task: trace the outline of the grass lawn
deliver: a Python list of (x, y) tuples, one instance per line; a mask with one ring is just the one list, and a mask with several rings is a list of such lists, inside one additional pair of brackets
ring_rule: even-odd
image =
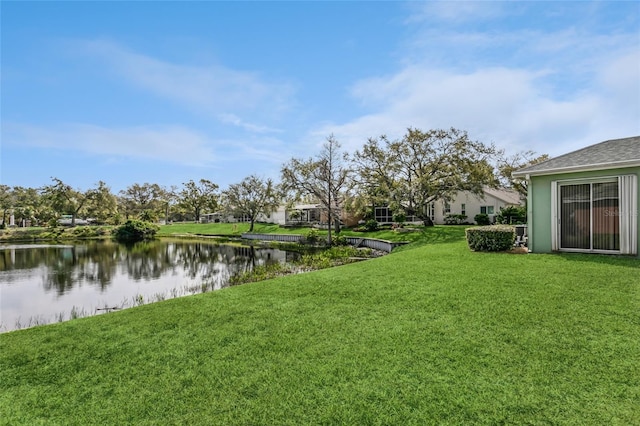
[[(342, 229), (341, 235), (382, 239), (389, 241), (402, 241), (426, 243), (449, 241), (459, 241), (464, 235), (464, 229), (469, 226), (437, 226), (428, 228), (419, 227), (414, 230), (407, 228), (407, 232), (398, 232), (388, 229), (371, 232), (355, 232), (347, 228)], [(193, 223), (177, 223), (169, 225), (162, 225), (156, 235), (162, 237), (181, 235), (238, 236), (249, 231), (250, 224), (246, 223), (211, 223), (207, 224)], [(253, 233), (274, 233), (306, 235), (312, 228), (308, 227), (294, 228), (286, 228), (273, 224), (255, 223)], [(315, 230), (321, 235), (327, 235), (327, 230)]]
[(420, 241), (390, 255), (363, 262), (181, 298), (104, 315), (12, 332), (0, 335), (0, 424), (150, 424), (279, 425), (324, 424), (375, 425), (472, 424), (521, 424), (632, 425), (640, 422), (640, 260), (621, 257), (573, 254), (555, 255), (470, 253), (462, 239), (462, 228), (440, 227), (423, 232)]
[[(156, 236), (167, 236), (184, 234), (203, 235), (230, 236), (238, 236), (249, 231), (250, 223), (205, 223), (207, 224), (182, 222), (168, 225), (161, 225), (159, 230)], [(255, 223), (253, 232), (258, 233), (304, 233), (309, 230), (301, 230), (280, 228), (279, 225)]]

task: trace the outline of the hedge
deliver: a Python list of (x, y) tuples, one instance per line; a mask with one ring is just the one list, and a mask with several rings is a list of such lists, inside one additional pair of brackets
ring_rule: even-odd
[(474, 251), (486, 251), (491, 252), (508, 250), (512, 248), (516, 238), (515, 227), (506, 225), (493, 225), (489, 226), (483, 226), (465, 229), (466, 238), (470, 249)]

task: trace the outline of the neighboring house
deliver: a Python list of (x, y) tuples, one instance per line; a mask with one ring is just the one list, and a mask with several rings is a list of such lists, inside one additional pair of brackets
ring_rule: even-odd
[[(500, 212), (500, 209), (510, 206), (519, 206), (523, 204), (518, 192), (512, 190), (497, 188), (497, 189), (485, 187), (482, 195), (477, 195), (467, 191), (463, 191), (456, 194), (453, 199), (448, 202), (441, 200), (436, 200), (427, 207), (429, 215), (434, 224), (446, 224), (445, 218), (449, 215), (462, 215), (467, 216), (466, 222), (474, 223), (474, 217), (478, 214), (487, 214), (492, 224), (495, 220), (495, 216)], [(392, 223), (392, 211), (387, 207), (375, 207), (375, 220), (381, 223)], [(408, 217), (406, 222), (421, 222), (421, 220), (413, 217)]]
[(528, 182), (528, 247), (531, 252), (565, 251), (638, 255), (638, 245), (640, 222), (638, 215), (638, 201), (640, 197), (638, 178), (640, 174), (640, 136), (606, 141), (515, 171), (513, 177), (525, 178)]
[[(229, 223), (250, 222), (249, 218), (245, 215), (239, 215), (231, 213), (219, 212), (214, 213), (206, 213), (200, 215), (200, 223)], [(263, 221), (259, 219), (258, 221)]]
[[(292, 225), (301, 224), (299, 225), (313, 224), (321, 222), (323, 210), (322, 206), (318, 204), (298, 204), (289, 209), (284, 205), (279, 206), (275, 211), (268, 215), (260, 214), (257, 219), (257, 222), (271, 223), (281, 225)], [(248, 218), (243, 216), (219, 212), (215, 213), (201, 214), (201, 222), (205, 223), (216, 222), (236, 223), (241, 222), (249, 222)]]
[[(267, 218), (264, 221), (281, 225), (305, 225), (326, 224), (328, 215), (326, 209), (320, 204), (298, 204), (288, 208), (281, 206)], [(342, 223), (346, 226), (353, 226), (358, 223), (359, 217), (355, 217), (346, 211), (342, 211), (341, 216)]]
[[(451, 214), (459, 214), (466, 215), (468, 223), (473, 223), (475, 215), (482, 213), (487, 214), (491, 222), (495, 222), (495, 215), (499, 213), (502, 207), (522, 205), (519, 194), (513, 190), (485, 188), (482, 195), (476, 195), (467, 191), (459, 192), (449, 203), (439, 199), (428, 206), (429, 215), (435, 224), (445, 224), (445, 217)], [(268, 216), (260, 215), (256, 221), (284, 225), (302, 225), (327, 224), (327, 211), (321, 204), (297, 204), (288, 208), (282, 205)], [(200, 221), (204, 223), (215, 222), (245, 222), (249, 219), (219, 212), (202, 214)], [(374, 207), (374, 219), (381, 224), (388, 224), (393, 223), (392, 210), (385, 206)], [(356, 226), (361, 218), (343, 210), (341, 219), (345, 226)], [(422, 223), (420, 219), (410, 216), (405, 220), (409, 222)]]

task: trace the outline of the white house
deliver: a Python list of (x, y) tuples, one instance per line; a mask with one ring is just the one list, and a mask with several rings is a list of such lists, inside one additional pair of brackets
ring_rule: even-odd
[(479, 196), (467, 191), (458, 193), (449, 203), (440, 200), (436, 203), (434, 223), (441, 224), (445, 223), (445, 217), (450, 214), (458, 214), (467, 215), (467, 222), (474, 222), (474, 217), (478, 214), (487, 214), (491, 223), (495, 222), (495, 216), (499, 213), (501, 208), (524, 205), (523, 201), (520, 196), (516, 191), (505, 189), (497, 189), (485, 187), (483, 191), (483, 195)]
[[(466, 221), (472, 223), (476, 214), (487, 214), (491, 222), (495, 222), (495, 215), (499, 213), (501, 208), (524, 205), (517, 191), (505, 189), (497, 189), (485, 187), (482, 195), (477, 195), (467, 191), (457, 193), (451, 201), (437, 200), (431, 203), (428, 207), (429, 216), (435, 224), (445, 224), (445, 218), (449, 215), (463, 215), (467, 216)], [(392, 223), (392, 213), (388, 207), (375, 207), (375, 220), (381, 223)], [(418, 221), (417, 219), (410, 217), (406, 220), (410, 222)]]
[[(517, 192), (506, 189), (495, 189), (486, 187), (480, 196), (466, 191), (457, 193), (455, 197), (449, 203), (439, 199), (428, 206), (430, 217), (435, 224), (445, 224), (445, 218), (449, 215), (461, 214), (467, 216), (466, 222), (474, 222), (474, 216), (480, 213), (487, 214), (491, 222), (495, 222), (495, 216), (503, 207), (524, 205)], [(321, 204), (297, 204), (289, 208), (283, 205), (269, 215), (260, 215), (256, 221), (281, 225), (314, 224), (326, 221), (326, 212)], [(201, 222), (246, 222), (247, 218), (221, 213), (210, 213), (201, 215)], [(374, 208), (374, 219), (381, 224), (393, 223), (392, 212), (388, 207), (380, 206)], [(355, 225), (359, 219), (348, 214), (343, 214), (343, 220), (347, 226)], [(406, 222), (422, 222), (418, 218), (408, 217)]]
[[(260, 214), (257, 219), (257, 222), (263, 222), (281, 225), (300, 224), (316, 223), (321, 220), (322, 206), (318, 204), (298, 204), (288, 209), (285, 205), (281, 205), (275, 211), (268, 215)], [(220, 212), (215, 213), (210, 213), (202, 214), (200, 222), (204, 223), (217, 222), (225, 222), (230, 223), (243, 222), (247, 222), (248, 218)]]

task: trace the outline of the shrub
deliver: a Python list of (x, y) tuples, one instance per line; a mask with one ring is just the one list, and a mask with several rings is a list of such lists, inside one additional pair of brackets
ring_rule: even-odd
[(337, 246), (346, 246), (348, 245), (348, 241), (346, 237), (343, 235), (334, 235), (332, 239), (332, 245)]
[(445, 224), (450, 225), (457, 225), (462, 224), (466, 222), (467, 217), (466, 215), (458, 214), (449, 214), (444, 218)]
[(379, 226), (378, 222), (376, 220), (372, 219), (368, 220), (367, 220), (364, 225), (365, 229), (369, 232), (373, 232), (378, 230)]
[(490, 225), (490, 220), (488, 215), (486, 214), (481, 213), (474, 216), (474, 220), (478, 225), (483, 226)]
[(525, 207), (515, 206), (509, 206), (505, 208), (501, 208), (499, 213), (495, 217), (497, 223), (502, 224), (521, 224), (526, 223), (526, 211)]
[(314, 229), (312, 229), (306, 234), (305, 239), (308, 244), (315, 244), (319, 242), (320, 238), (319, 232)]
[(471, 250), (476, 251), (487, 251), (491, 252), (498, 251), (504, 251), (512, 248), (515, 241), (515, 229), (513, 226), (501, 225), (494, 225), (492, 226), (484, 226), (473, 228), (467, 228), (465, 231), (467, 242)]
[(404, 210), (399, 210), (395, 212), (394, 211), (392, 218), (393, 222), (394, 222), (401, 225), (405, 222), (406, 222), (406, 214)]
[(154, 238), (155, 234), (160, 228), (156, 225), (151, 223), (138, 220), (128, 220), (123, 224), (114, 229), (114, 236), (117, 241), (130, 242), (142, 241)]
[(70, 232), (74, 237), (83, 238), (94, 236), (95, 236), (92, 228), (85, 226), (77, 226), (79, 227), (72, 228)]

